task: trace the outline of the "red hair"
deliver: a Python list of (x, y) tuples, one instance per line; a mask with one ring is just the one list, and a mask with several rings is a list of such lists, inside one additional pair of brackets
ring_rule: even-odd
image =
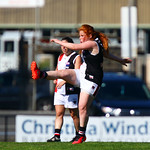
[(83, 30), (82, 31), (89, 37), (91, 34), (92, 36), (92, 38), (90, 39), (95, 40), (97, 38), (99, 38), (102, 43), (103, 46), (106, 51), (108, 52), (108, 39), (106, 35), (100, 32), (95, 31), (93, 27), (87, 24), (82, 25), (78, 30), (79, 31)]

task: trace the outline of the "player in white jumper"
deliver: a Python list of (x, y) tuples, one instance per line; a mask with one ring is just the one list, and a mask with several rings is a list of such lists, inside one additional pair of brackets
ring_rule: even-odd
[[(54, 136), (50, 139), (46, 141), (49, 142), (57, 142), (61, 141), (60, 138), (61, 129), (63, 124), (63, 117), (65, 113), (65, 109), (68, 108), (71, 116), (73, 120), (76, 132), (77, 135), (79, 128), (78, 105), (78, 101), (80, 90), (80, 88), (75, 87), (67, 83), (66, 82), (65, 80), (61, 79), (57, 79), (53, 81), (56, 84), (54, 96), (54, 102), (56, 114), (55, 125), (55, 131)], [(57, 66), (56, 70), (75, 69), (79, 69), (82, 62), (80, 55), (79, 55), (75, 52), (63, 46), (61, 46), (62, 53), (58, 58)], [(66, 37), (62, 39), (62, 42), (73, 43), (73, 41), (70, 37)]]

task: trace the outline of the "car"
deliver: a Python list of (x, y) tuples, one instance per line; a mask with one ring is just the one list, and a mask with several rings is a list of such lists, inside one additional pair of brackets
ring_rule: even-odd
[[(9, 71), (0, 73), (0, 110), (26, 110), (31, 109), (31, 105), (32, 97), (33, 86), (32, 82), (30, 82), (31, 77), (29, 72), (24, 72), (13, 70), (9, 70)], [(37, 81), (36, 84), (36, 110), (50, 110), (52, 107), (52, 97), (50, 94), (50, 90), (49, 81), (40, 79), (42, 80)]]
[(23, 85), (23, 81), (25, 81), (25, 79), (21, 81), (21, 79), (18, 72), (17, 74), (16, 72), (11, 70), (12, 71), (4, 72), (0, 73), (0, 108), (1, 110), (10, 109), (14, 110), (19, 109), (28, 109), (26, 108), (27, 104), (27, 101), (25, 100), (27, 95), (25, 95), (25, 91), (23, 89), (21, 85)]
[(50, 93), (50, 82), (47, 80), (39, 79), (38, 81), (37, 79), (36, 90), (36, 110), (41, 110), (45, 111), (52, 110), (54, 109), (53, 102), (53, 94)]
[(104, 73), (104, 75), (103, 82), (99, 91), (96, 97), (93, 101), (92, 105), (90, 108), (90, 115), (95, 116), (104, 116), (108, 117), (113, 116), (149, 116), (150, 114), (150, 92), (143, 80), (135, 76), (123, 73), (112, 73), (106, 72), (108, 73)]

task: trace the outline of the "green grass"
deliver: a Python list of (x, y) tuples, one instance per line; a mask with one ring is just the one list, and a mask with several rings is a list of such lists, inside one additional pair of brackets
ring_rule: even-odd
[(150, 143), (137, 143), (119, 142), (87, 142), (80, 144), (72, 145), (72, 144), (68, 142), (52, 143), (41, 143), (43, 142), (37, 143), (26, 143), (8, 142), (0, 142), (0, 150), (149, 150), (150, 148)]

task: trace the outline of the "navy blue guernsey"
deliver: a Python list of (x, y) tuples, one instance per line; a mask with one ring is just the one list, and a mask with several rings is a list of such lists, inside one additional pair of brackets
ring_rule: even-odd
[[(76, 87), (75, 87), (72, 85), (68, 83), (66, 83), (66, 95), (75, 94), (79, 94), (80, 92), (80, 88)], [(66, 64), (66, 69), (74, 69), (74, 63), (73, 63), (75, 58), (76, 58), (78, 54), (76, 53), (72, 55), (68, 61), (67, 66)]]
[(103, 65), (102, 67), (103, 59), (103, 47), (101, 41), (97, 38), (96, 37), (95, 41), (97, 44), (99, 49), (99, 53), (95, 55), (93, 55), (87, 50), (83, 50), (83, 58), (87, 66), (85, 74), (86, 74), (85, 76), (85, 80), (86, 79), (95, 83), (99, 85), (101, 85), (103, 76)]

